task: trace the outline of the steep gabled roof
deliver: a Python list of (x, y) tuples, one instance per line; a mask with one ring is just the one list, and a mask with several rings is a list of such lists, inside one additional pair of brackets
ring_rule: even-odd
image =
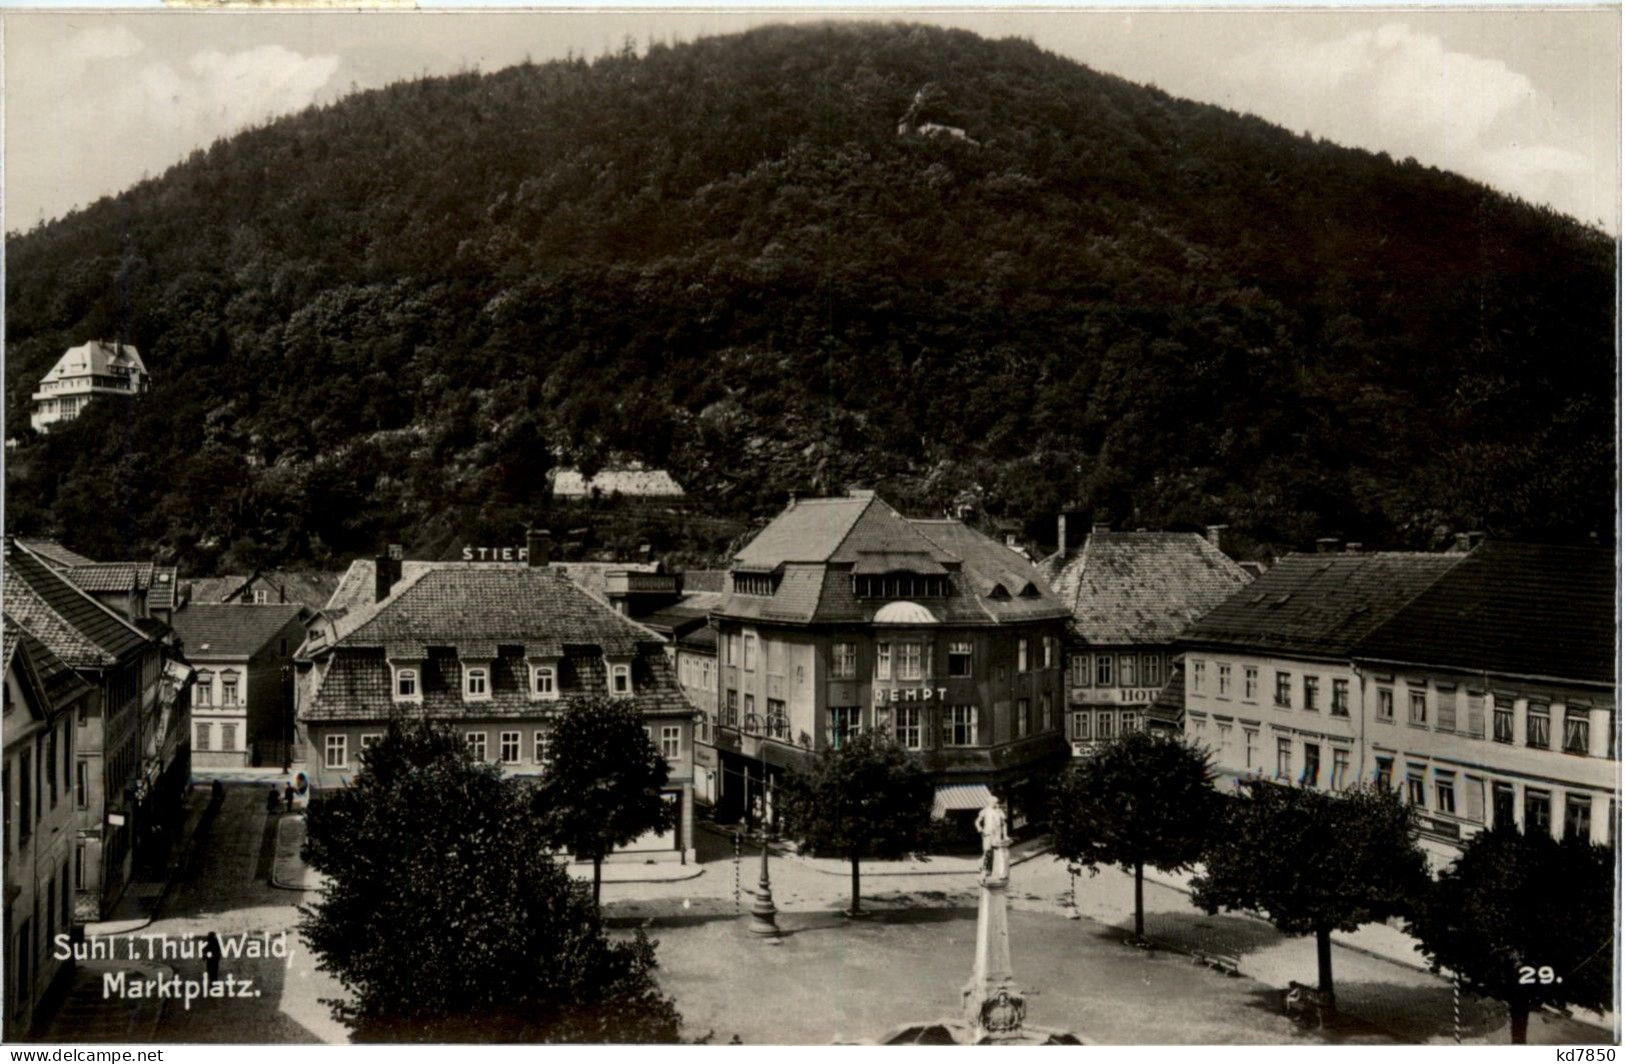
[(910, 574), (946, 582), (951, 593), (923, 598), (921, 603), (939, 623), (981, 623), (1059, 618), (1067, 612), (1026, 558), (955, 519), (907, 519), (877, 497), (867, 495), (795, 501), (734, 557), (734, 570), (775, 574), (771, 596), (725, 591), (718, 609), (732, 617), (793, 623), (870, 623), (888, 603), (883, 599), (857, 598), (854, 575)]
[(858, 521), (875, 502), (873, 498), (843, 497), (799, 500), (777, 516), (752, 539), (733, 559), (737, 567), (768, 570), (788, 562), (826, 562), (835, 554)]
[(93, 560), (68, 549), (54, 539), (17, 536), (13, 542), (26, 548), (47, 564), (57, 568), (94, 564)]
[(3, 661), (8, 672), (15, 667), (21, 670), (26, 682), (42, 695), (52, 711), (92, 692), (93, 688), (46, 646), (7, 615), (4, 619)]
[(1178, 639), (1187, 628), (1251, 579), (1248, 573), (1200, 534), (1173, 532), (1093, 532), (1074, 554), (1046, 558), (1038, 567), (1073, 616), (1072, 628), (1079, 638), (1092, 645), (1166, 644)]
[(171, 625), (182, 641), (184, 655), (194, 660), (205, 658), (247, 658), (258, 652), (291, 622), (301, 619), (307, 609), (300, 604), (251, 605), (209, 603), (193, 603), (176, 612)]
[(58, 656), (75, 668), (113, 665), (125, 655), (150, 642), (146, 635), (24, 549), (13, 549), (5, 560), (4, 611)]
[(359, 608), (338, 621), (337, 647), (412, 645), (463, 647), (474, 645), (586, 645), (599, 647), (606, 653), (632, 653), (642, 643), (660, 644), (660, 636), (592, 597), (555, 569), (518, 564), (476, 563), (439, 563), (404, 577), (385, 600)]
[(1392, 662), (1518, 676), (1613, 684), (1616, 678), (1616, 557), (1609, 549), (1489, 541), (1479, 547), (1370, 634), (1356, 647), (1356, 657)]
[(1186, 631), (1183, 642), (1291, 654), (1348, 656), (1362, 640), (1465, 558), (1464, 554), (1381, 553), (1301, 554), (1286, 556), (1251, 584), (1244, 586)]

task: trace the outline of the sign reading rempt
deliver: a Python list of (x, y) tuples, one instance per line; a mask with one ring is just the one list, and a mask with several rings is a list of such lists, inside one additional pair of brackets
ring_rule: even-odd
[(944, 687), (936, 688), (923, 687), (917, 688), (878, 688), (874, 689), (874, 705), (879, 706), (895, 703), (941, 701), (946, 700), (948, 688)]

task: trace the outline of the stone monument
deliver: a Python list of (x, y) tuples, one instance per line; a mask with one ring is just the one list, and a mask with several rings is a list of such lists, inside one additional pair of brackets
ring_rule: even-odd
[(1026, 1025), (1026, 997), (1015, 981), (1011, 961), (1008, 924), (1009, 844), (1006, 813), (996, 797), (976, 818), (976, 826), (982, 838), (981, 886), (974, 959), (970, 979), (961, 992), (961, 1019), (902, 1025), (880, 1040), (880, 1044), (1077, 1045), (1083, 1042), (1071, 1033)]

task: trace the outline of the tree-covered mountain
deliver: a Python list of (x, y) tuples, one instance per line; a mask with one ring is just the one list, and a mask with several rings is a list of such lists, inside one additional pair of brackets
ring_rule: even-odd
[(1614, 242), (1604, 234), (1439, 170), (1293, 135), (1267, 123), (1097, 73), (1024, 42), (915, 26), (834, 25), (760, 30), (635, 53), (396, 84), (236, 135), (119, 195), (7, 242), (7, 419), (16, 435), (36, 381), (68, 346), (98, 337), (136, 343), (157, 381), (129, 410), (102, 401), (76, 422), (10, 452), (7, 504), (12, 531), (55, 531), (81, 550), (110, 557), (168, 545), (193, 565), (345, 556), (397, 539), (422, 552), (464, 539), (511, 542), (521, 520), (548, 521), (547, 468), (634, 458), (667, 468), (714, 514), (748, 519), (778, 508), (785, 495), (876, 485), (898, 504), (930, 509), (967, 496), (1038, 531), (1067, 504), (1134, 528), (1226, 521), (1252, 547), (1300, 546), (1329, 533), (1389, 546), (1427, 546), (1450, 527), (1562, 538), (1610, 530), (1614, 506)]

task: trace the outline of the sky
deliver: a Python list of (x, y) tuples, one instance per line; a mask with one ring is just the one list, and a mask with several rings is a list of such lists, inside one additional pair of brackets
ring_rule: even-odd
[(472, 12), (44, 12), (11, 10), (4, 12), (4, 229), (22, 231), (154, 175), (222, 136), (284, 114), (402, 79), (616, 50), (624, 41), (682, 41), (766, 23), (837, 17), (901, 19), (961, 27), (990, 36), (1018, 36), (1095, 68), (1182, 96), (1257, 115), (1293, 130), (1454, 171), (1619, 234), (1620, 228), (1620, 17), (1619, 8), (1462, 9), (937, 11), (884, 10)]

